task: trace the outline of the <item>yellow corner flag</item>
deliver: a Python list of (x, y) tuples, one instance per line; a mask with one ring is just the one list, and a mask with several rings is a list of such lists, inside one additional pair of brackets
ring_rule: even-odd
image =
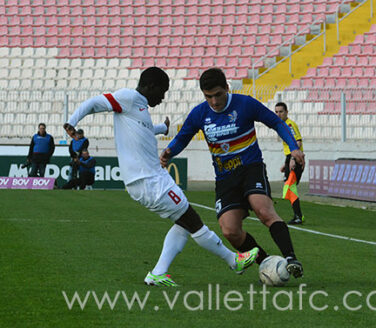
[(290, 203), (293, 204), (299, 197), (297, 189), (296, 181), (297, 183), (296, 175), (294, 171), (290, 171), (289, 177), (288, 178), (284, 185), (283, 190), (283, 198), (286, 199), (290, 200)]

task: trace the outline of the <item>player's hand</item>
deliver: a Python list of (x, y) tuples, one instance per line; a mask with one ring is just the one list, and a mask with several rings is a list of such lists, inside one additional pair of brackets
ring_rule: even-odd
[(63, 127), (69, 136), (75, 139), (76, 140), (78, 140), (78, 135), (77, 137), (76, 131), (74, 127), (68, 123), (65, 123), (63, 126)]
[(304, 170), (305, 164), (305, 155), (301, 150), (297, 149), (293, 151), (292, 150), (291, 155), (294, 159), (295, 157), (295, 161), (302, 166), (303, 171)]
[(296, 162), (294, 158), (292, 156), (289, 163), (289, 167), (290, 171), (293, 171), (294, 170), (296, 166)]
[(160, 163), (162, 167), (167, 167), (169, 160), (171, 157), (171, 152), (170, 148), (166, 148), (165, 151), (164, 149), (160, 156)]
[(283, 165), (282, 167), (281, 165), (280, 172), (283, 173), (284, 173), (285, 169), (285, 165)]
[(167, 136), (169, 132), (170, 121), (168, 116), (166, 116), (166, 118), (164, 122), (164, 123), (167, 127), (167, 129), (165, 133), (163, 134)]

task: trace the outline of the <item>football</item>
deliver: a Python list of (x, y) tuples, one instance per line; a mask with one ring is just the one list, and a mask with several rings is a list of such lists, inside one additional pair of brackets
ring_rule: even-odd
[(259, 275), (260, 281), (264, 284), (268, 286), (282, 286), (286, 284), (289, 280), (290, 276), (286, 268), (287, 263), (286, 259), (280, 256), (273, 255), (264, 259), (260, 265), (259, 270)]

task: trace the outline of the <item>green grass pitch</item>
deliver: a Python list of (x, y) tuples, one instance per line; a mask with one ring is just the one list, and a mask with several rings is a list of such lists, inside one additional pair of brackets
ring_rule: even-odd
[[(157, 261), (165, 235), (171, 224), (168, 220), (162, 219), (131, 200), (125, 191), (41, 191), (1, 190), (0, 196), (0, 327), (233, 327), (374, 327), (376, 316), (376, 245), (336, 238), (306, 231), (290, 229), (297, 255), (304, 265), (305, 274), (302, 279), (291, 278), (288, 284), (281, 288), (263, 288), (258, 282), (258, 265), (249, 268), (242, 276), (236, 276), (223, 261), (201, 249), (191, 240), (171, 266), (170, 273), (180, 287), (175, 289), (150, 288), (143, 284), (144, 277)], [(376, 213), (366, 210), (328, 206), (301, 202), (307, 223), (301, 228), (373, 242), (376, 241)], [(258, 222), (246, 219), (243, 226), (272, 254), (279, 254), (267, 229)], [(214, 192), (186, 192), (190, 202), (214, 207)], [(195, 207), (207, 225), (221, 236), (214, 212), (208, 209)], [(292, 218), (289, 202), (277, 199), (275, 205), (278, 213), (286, 220)], [(82, 309), (78, 302), (70, 303), (76, 291), (82, 303)], [(102, 298), (106, 291), (111, 304)]]

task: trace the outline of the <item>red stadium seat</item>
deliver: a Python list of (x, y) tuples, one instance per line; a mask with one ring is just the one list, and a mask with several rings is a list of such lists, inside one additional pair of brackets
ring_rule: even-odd
[(190, 58), (186, 57), (183, 57), (179, 58), (179, 67), (182, 68), (190, 68), (191, 66)]
[(316, 68), (309, 68), (305, 76), (306, 77), (315, 77), (317, 75), (316, 72)]
[(237, 56), (235, 57), (230, 57), (228, 60), (227, 66), (233, 68), (235, 68), (239, 66), (239, 61)]
[(238, 79), (237, 74), (236, 68), (228, 68), (224, 69), (225, 74), (227, 78), (232, 79)]
[(339, 57), (334, 57), (335, 59), (334, 65), (336, 65), (338, 67), (345, 66), (345, 57), (341, 57), (343, 56)]
[(84, 41), (84, 45), (87, 47), (94, 47), (96, 44), (96, 38), (92, 36), (87, 36), (89, 37), (85, 37)]
[(361, 44), (365, 43), (364, 36), (363, 34), (360, 34), (356, 36), (354, 42), (351, 44)]
[[(352, 75), (349, 75), (350, 78), (351, 76), (358, 77), (362, 77), (363, 75), (363, 67), (349, 67), (346, 69), (350, 69), (350, 73), (352, 68)], [(373, 71), (372, 72), (373, 74)]]
[(349, 56), (346, 58), (346, 62), (345, 65), (348, 66), (353, 67), (357, 65), (357, 60), (355, 56)]
[[(353, 45), (351, 50), (351, 54), (354, 55), (362, 55), (362, 50), (360, 45)], [(349, 48), (347, 47), (341, 47), (341, 49), (344, 48), (348, 49), (346, 50), (349, 51)], [(348, 53), (347, 51), (346, 55)]]
[(239, 66), (242, 67), (251, 68), (252, 66), (252, 62), (251, 57), (247, 57), (249, 56), (245, 57), (239, 57)]
[(341, 76), (346, 77), (351, 77), (353, 73), (352, 68), (353, 67), (345, 67), (342, 69)]
[(192, 79), (196, 80), (199, 79), (200, 75), (200, 70), (198, 69), (189, 69), (188, 74), (186, 78), (187, 79)]
[(363, 48), (363, 50), (361, 54), (362, 55), (374, 55), (374, 49), (373, 45), (365, 45)]
[(333, 58), (331, 57), (326, 57), (325, 59), (324, 57), (323, 64), (321, 66), (327, 67), (328, 66), (332, 66), (333, 64)]
[(242, 79), (247, 78), (249, 77), (248, 73), (248, 69), (246, 68), (240, 68), (238, 69), (237, 70), (237, 78)]
[(191, 67), (198, 68), (202, 66), (202, 62), (201, 57), (194, 57), (191, 62), (190, 68)]
[(363, 72), (363, 76), (365, 77), (369, 77), (371, 78), (375, 76), (375, 72), (374, 67), (367, 67)]
[(367, 78), (359, 78), (358, 81), (358, 87), (361, 88), (365, 88), (369, 87), (369, 79)]

